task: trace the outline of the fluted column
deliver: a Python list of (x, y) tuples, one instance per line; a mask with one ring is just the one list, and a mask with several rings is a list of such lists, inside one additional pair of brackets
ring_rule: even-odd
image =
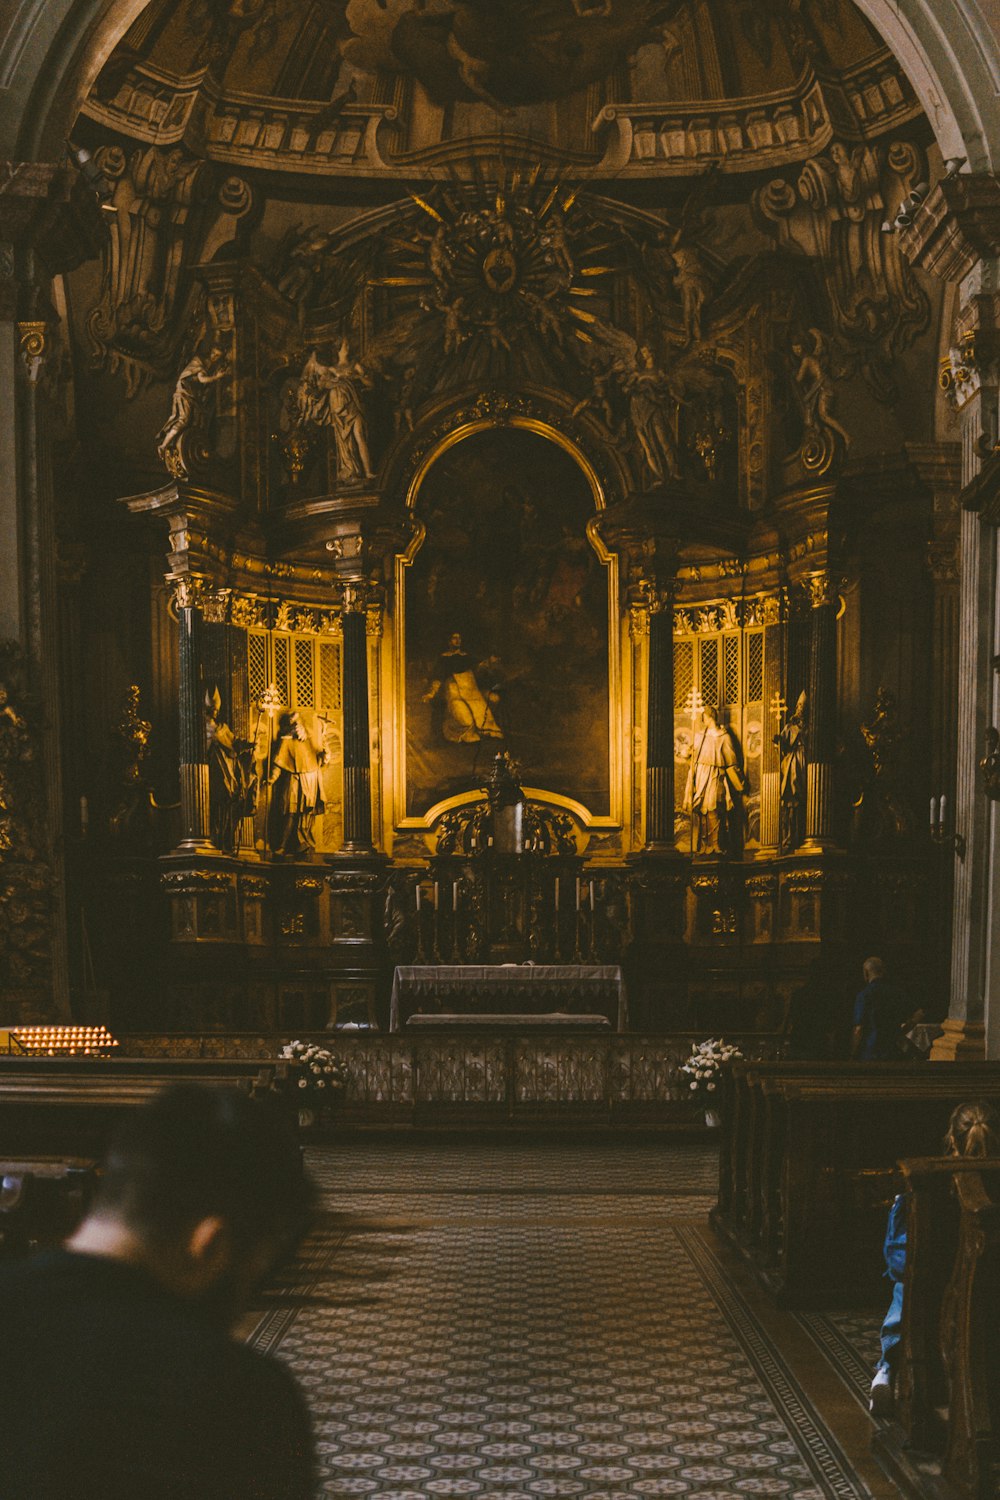
[(668, 587), (657, 591), (650, 604), (648, 650), (646, 766), (646, 849), (653, 852), (673, 851), (674, 793), (674, 724), (673, 589)]
[(836, 738), (836, 696), (837, 692), (836, 625), (837, 597), (828, 574), (818, 573), (805, 580), (811, 606), (809, 648), (809, 729), (807, 741), (806, 849), (817, 850), (834, 846), (833, 789), (833, 766)]
[(209, 786), (206, 727), (200, 665), (200, 618), (194, 606), (182, 602), (186, 596), (182, 589), (178, 594), (179, 654), (179, 761), (182, 835), (177, 852), (217, 853), (210, 837)]
[(993, 720), (989, 700), (997, 577), (996, 534), (984, 528), (978, 514), (964, 512), (961, 519), (961, 566), (962, 592), (960, 604), (957, 755), (954, 826), (965, 838), (965, 857), (954, 861), (953, 936), (949, 1016), (944, 1023), (945, 1035), (934, 1044), (933, 1055), (939, 1061), (983, 1056), (986, 993), (989, 986), (989, 911), (992, 807), (980, 788), (978, 767), (987, 725)]
[(345, 587), (342, 618), (343, 636), (343, 707), (344, 739), (343, 776), (344, 790), (344, 853), (373, 853), (372, 822), (366, 596), (363, 587), (351, 584)]

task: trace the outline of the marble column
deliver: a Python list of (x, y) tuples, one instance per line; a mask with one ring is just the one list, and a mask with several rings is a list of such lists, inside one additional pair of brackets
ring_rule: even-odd
[(804, 849), (816, 851), (834, 846), (833, 793), (833, 765), (836, 743), (837, 660), (836, 655), (836, 621), (837, 597), (826, 574), (813, 574), (806, 581), (810, 603), (807, 765), (806, 839)]
[(344, 591), (342, 622), (343, 634), (343, 719), (344, 853), (373, 854), (370, 749), (369, 692), (367, 646), (367, 615), (365, 590), (359, 585), (348, 585)]
[(201, 678), (201, 619), (194, 605), (179, 603), (177, 612), (179, 632), (179, 688), (180, 782), (182, 838), (175, 852), (207, 854), (218, 853), (210, 838), (209, 781), (204, 694)]
[(957, 1060), (984, 1056), (985, 1002), (989, 978), (989, 916), (993, 854), (993, 808), (980, 789), (978, 767), (987, 725), (994, 720), (990, 698), (997, 575), (995, 535), (984, 527), (977, 513), (964, 512), (961, 519), (961, 593), (959, 631), (958, 720), (954, 822), (947, 818), (947, 832), (957, 829), (965, 841), (964, 859), (948, 852), (945, 857), (954, 858), (953, 934), (949, 1015), (944, 1022), (944, 1036), (934, 1044), (934, 1060)]
[(657, 592), (649, 610), (646, 761), (646, 820), (645, 849), (650, 852), (674, 851), (674, 673), (673, 650), (673, 590), (665, 589)]
[(954, 815), (945, 819), (945, 834), (961, 838), (945, 842), (941, 855), (954, 860), (950, 1002), (943, 1035), (931, 1051), (935, 1061), (1000, 1055), (1000, 902), (994, 877), (1000, 852), (1000, 837), (994, 805), (986, 798), (978, 770), (986, 728), (996, 725), (998, 708), (992, 660), (1000, 646), (996, 525), (1000, 516), (983, 517), (996, 508), (997, 482), (995, 474), (983, 485), (984, 456), (995, 451), (1000, 427), (1000, 179), (986, 173), (957, 173), (937, 183), (899, 239), (901, 250), (913, 265), (958, 287), (958, 308), (951, 331), (951, 347), (940, 373), (940, 384), (956, 412), (961, 443), (957, 706)]

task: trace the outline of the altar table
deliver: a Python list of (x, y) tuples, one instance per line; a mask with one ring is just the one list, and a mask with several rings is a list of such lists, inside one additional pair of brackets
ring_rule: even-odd
[(461, 1014), (477, 1017), (513, 1014), (552, 1017), (601, 1015), (623, 1032), (627, 1023), (627, 998), (620, 966), (526, 965), (490, 966), (454, 965), (396, 967), (394, 975), (390, 1011), (390, 1031), (398, 1031), (415, 1015)]

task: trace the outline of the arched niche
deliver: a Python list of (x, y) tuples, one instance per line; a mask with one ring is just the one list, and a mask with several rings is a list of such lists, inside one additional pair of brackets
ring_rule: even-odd
[(448, 434), (424, 455), (405, 496), (414, 521), (413, 541), (396, 559), (393, 611), (393, 820), (396, 831), (428, 832), (451, 809), (479, 800), (490, 761), (498, 749), (507, 748), (519, 764), (526, 793), (535, 800), (569, 812), (586, 831), (620, 829), (625, 802), (623, 746), (630, 738), (627, 697), (622, 691), (622, 635), (617, 557), (606, 548), (595, 525), (606, 498), (599, 476), (579, 447), (558, 429), (536, 419), (518, 417), (505, 422), (473, 421)]

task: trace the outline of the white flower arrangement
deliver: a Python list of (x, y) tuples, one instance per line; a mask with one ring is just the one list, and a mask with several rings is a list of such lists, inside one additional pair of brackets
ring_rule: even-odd
[(725, 1064), (743, 1057), (741, 1050), (736, 1045), (712, 1038), (694, 1045), (690, 1055), (680, 1067), (680, 1071), (689, 1081), (689, 1090), (696, 1094), (717, 1092), (721, 1070)]
[(327, 1049), (315, 1044), (295, 1040), (282, 1047), (281, 1057), (297, 1064), (300, 1070), (296, 1085), (301, 1090), (307, 1090), (311, 1093), (321, 1091), (323, 1099), (328, 1100), (344, 1090), (347, 1080), (347, 1070), (343, 1061)]

